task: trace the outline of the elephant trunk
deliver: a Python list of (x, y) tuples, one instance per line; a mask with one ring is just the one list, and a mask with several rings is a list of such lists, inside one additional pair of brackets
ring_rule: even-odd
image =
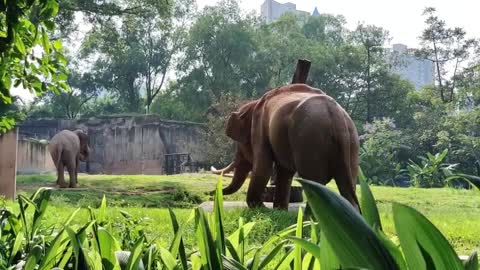
[(225, 174), (235, 169), (235, 162), (231, 162), (228, 166), (222, 169), (219, 170), (215, 169), (212, 165), (211, 167), (211, 171), (212, 173), (220, 175), (221, 174)]
[(234, 193), (240, 189), (245, 181), (248, 175), (251, 170), (251, 165), (243, 164), (241, 163), (236, 166), (234, 173), (233, 178), (230, 184), (226, 187), (222, 191), (224, 195), (229, 195)]

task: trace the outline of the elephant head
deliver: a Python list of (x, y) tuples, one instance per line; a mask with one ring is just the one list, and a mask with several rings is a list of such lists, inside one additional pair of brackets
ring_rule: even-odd
[(81, 161), (85, 161), (88, 159), (90, 151), (89, 144), (88, 146), (89, 139), (88, 135), (81, 130), (79, 129), (78, 129), (73, 132), (78, 136), (80, 143), (80, 147), (79, 158)]
[(228, 195), (237, 191), (243, 184), (252, 168), (252, 156), (253, 156), (251, 144), (251, 129), (254, 110), (259, 100), (255, 100), (241, 106), (238, 111), (231, 113), (231, 114), (227, 122), (225, 131), (227, 136), (234, 140), (236, 143), (236, 154), (233, 162), (223, 169), (211, 171), (218, 174), (230, 172), (234, 169), (234, 173), (232, 181), (228, 186), (223, 189), (223, 194)]

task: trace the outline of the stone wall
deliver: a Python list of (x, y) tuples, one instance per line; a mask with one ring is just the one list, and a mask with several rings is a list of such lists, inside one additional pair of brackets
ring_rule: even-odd
[(56, 171), (55, 166), (51, 158), (50, 154), (48, 150), (48, 141), (45, 140), (41, 141), (33, 139), (19, 138), (18, 143), (17, 170), (18, 173), (22, 174), (39, 173), (54, 172)]
[[(89, 134), (91, 152), (88, 163), (82, 163), (81, 171), (90, 173), (119, 174), (164, 174), (165, 154), (180, 153), (190, 153), (192, 160), (199, 163), (205, 162), (205, 155), (203, 149), (205, 142), (205, 131), (203, 125), (195, 123), (160, 120), (159, 116), (151, 115), (108, 117), (73, 120), (38, 120), (24, 122), (20, 128), (20, 137), (32, 137), (48, 140), (61, 130), (81, 128)], [(26, 151), (20, 151), (19, 155), (27, 155)]]
[(0, 196), (3, 196), (8, 199), (14, 199), (16, 195), (16, 171), (17, 139), (18, 133), (16, 128), (6, 133), (0, 135)]

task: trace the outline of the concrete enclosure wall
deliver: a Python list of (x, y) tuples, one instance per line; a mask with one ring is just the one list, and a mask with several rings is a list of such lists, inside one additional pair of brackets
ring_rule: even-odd
[[(58, 132), (64, 129), (72, 130), (80, 128), (88, 133), (91, 151), (89, 161), (81, 164), (81, 172), (112, 174), (164, 174), (165, 154), (180, 153), (190, 153), (193, 161), (201, 163), (206, 159), (203, 149), (205, 142), (205, 130), (203, 125), (194, 123), (170, 121), (161, 120), (158, 116), (152, 115), (144, 116), (110, 117), (73, 120), (38, 120), (24, 122), (20, 128), (20, 136), (24, 138), (29, 137), (49, 140)], [(24, 156), (31, 153), (26, 150), (19, 151), (19, 155)], [(47, 159), (40, 152), (38, 159)], [(21, 170), (25, 169), (22, 164)]]
[(17, 130), (16, 128), (0, 136), (0, 196), (4, 196), (8, 199), (13, 199), (16, 195), (16, 171), (17, 139)]
[(17, 172), (26, 174), (31, 173), (36, 173), (55, 172), (55, 166), (51, 158), (50, 154), (48, 150), (48, 140), (40, 141), (31, 139), (23, 138), (18, 139), (18, 146), (17, 167)]

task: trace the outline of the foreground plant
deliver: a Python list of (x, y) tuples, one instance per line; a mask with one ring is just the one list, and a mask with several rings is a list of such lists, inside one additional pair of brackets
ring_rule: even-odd
[[(124, 230), (115, 238), (114, 223), (107, 216), (108, 207), (104, 197), (98, 210), (89, 208), (89, 219), (83, 224), (74, 227), (71, 222), (80, 209), (78, 209), (57, 228), (44, 228), (42, 218), (46, 211), (51, 192), (49, 189), (40, 189), (29, 198), (18, 195), (19, 213), (15, 213), (4, 206), (0, 211), (0, 269), (7, 269), (163, 269), (247, 269), (251, 270), (262, 269), (414, 269), (479, 269), (476, 251), (463, 263), (446, 239), (430, 221), (414, 209), (402, 204), (394, 203), (392, 211), (399, 244), (395, 244), (384, 234), (374, 198), (362, 174), (360, 174), (362, 216), (344, 199), (324, 186), (307, 180), (300, 180), (315, 218), (318, 222), (304, 221), (303, 211), (299, 209), (297, 223), (283, 230), (258, 247), (251, 247), (248, 243), (248, 237), (256, 224), (252, 222), (247, 223), (240, 217), (238, 227), (232, 234), (227, 235), (224, 228), (224, 214), (221, 178), (217, 185), (213, 213), (208, 215), (200, 207), (193, 210), (185, 223), (179, 225), (175, 213), (170, 209), (170, 214), (174, 236), (172, 241), (167, 247), (160, 245), (153, 239), (148, 239), (143, 232), (141, 220), (135, 220), (127, 212), (121, 212), (126, 226), (135, 227)], [(191, 221), (195, 223), (196, 247), (186, 249), (183, 235)], [(480, 188), (480, 179), (472, 179), (471, 183)]]

